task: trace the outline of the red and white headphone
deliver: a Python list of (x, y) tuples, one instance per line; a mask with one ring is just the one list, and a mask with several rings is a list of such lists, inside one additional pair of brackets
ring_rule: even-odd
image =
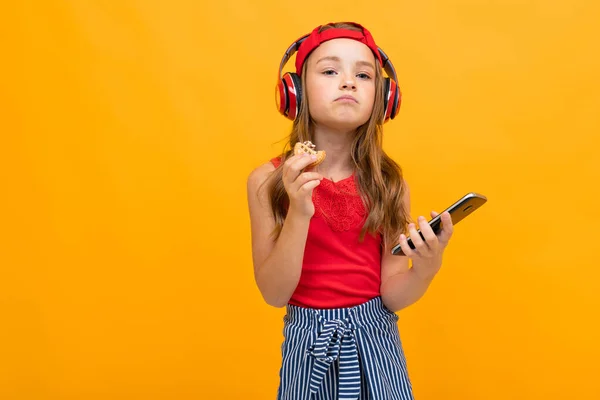
[[(399, 111), (401, 103), (401, 91), (398, 85), (396, 73), (392, 63), (383, 50), (377, 46), (368, 30), (358, 24), (352, 23), (363, 30), (362, 32), (340, 28), (332, 28), (319, 32), (321, 26), (317, 27), (309, 34), (303, 36), (297, 40), (288, 48), (283, 57), (280, 64), (276, 89), (276, 104), (280, 113), (293, 121), (297, 118), (303, 97), (300, 75), (304, 61), (313, 50), (325, 41), (337, 38), (350, 38), (362, 42), (371, 49), (388, 76), (384, 80), (384, 123), (395, 118)], [(284, 67), (291, 57), (296, 51), (296, 72), (287, 72), (281, 76)]]

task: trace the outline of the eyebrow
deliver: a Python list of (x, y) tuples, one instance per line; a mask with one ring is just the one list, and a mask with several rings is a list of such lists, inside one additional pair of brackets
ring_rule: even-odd
[[(334, 56), (327, 56), (318, 60), (316, 64), (317, 64), (323, 61), (330, 61), (339, 62), (342, 60), (338, 57)], [(356, 64), (358, 66), (364, 66), (369, 67), (373, 69), (375, 69), (374, 64), (368, 61), (357, 61)]]

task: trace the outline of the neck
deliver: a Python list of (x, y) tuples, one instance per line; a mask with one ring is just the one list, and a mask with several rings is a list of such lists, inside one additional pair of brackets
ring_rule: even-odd
[(351, 155), (351, 146), (355, 134), (355, 130), (350, 131), (344, 130), (338, 130), (326, 127), (315, 125), (313, 137), (317, 149), (326, 151), (326, 159), (317, 167), (317, 171), (327, 178), (335, 181), (343, 179), (352, 174), (354, 167)]

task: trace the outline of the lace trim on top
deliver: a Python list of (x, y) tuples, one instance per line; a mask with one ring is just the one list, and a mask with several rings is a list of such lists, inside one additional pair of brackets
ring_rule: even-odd
[(356, 228), (361, 228), (366, 218), (366, 211), (357, 189), (356, 185), (355, 174), (345, 179), (335, 182), (328, 179), (322, 179), (321, 183), (313, 191), (313, 202), (315, 206), (315, 214), (323, 218), (333, 231), (346, 231)]

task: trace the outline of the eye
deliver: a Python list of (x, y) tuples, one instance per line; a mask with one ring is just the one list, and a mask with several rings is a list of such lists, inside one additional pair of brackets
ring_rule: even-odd
[(371, 79), (371, 78), (368, 74), (364, 73), (360, 73), (356, 75), (361, 79)]
[(326, 70), (322, 73), (325, 75), (331, 75), (335, 74), (335, 71), (331, 69), (327, 69), (329, 70)]

